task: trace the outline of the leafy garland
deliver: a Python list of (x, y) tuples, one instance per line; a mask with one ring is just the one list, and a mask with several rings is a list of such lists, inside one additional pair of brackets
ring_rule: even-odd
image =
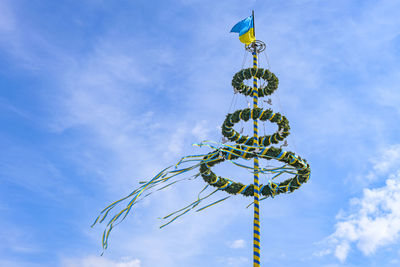
[[(200, 173), (202, 177), (208, 184), (233, 195), (240, 194), (247, 196), (254, 196), (254, 184), (246, 185), (216, 175), (211, 169), (211, 167), (226, 160), (231, 161), (240, 158), (248, 160), (257, 156), (257, 157), (269, 160), (275, 159), (286, 164), (283, 167), (275, 169), (276, 174), (272, 180), (279, 175), (283, 173), (292, 173), (294, 176), (279, 183), (270, 181), (267, 185), (260, 184), (260, 193), (266, 197), (273, 197), (281, 193), (293, 192), (309, 179), (311, 170), (307, 161), (294, 153), (290, 151), (284, 151), (280, 148), (273, 147), (269, 145), (278, 143), (286, 138), (289, 134), (290, 127), (287, 118), (278, 113), (274, 113), (271, 109), (264, 110), (260, 108), (251, 109), (247, 108), (227, 115), (222, 127), (222, 135), (230, 141), (237, 143), (232, 146), (226, 145), (204, 156), (200, 168)], [(266, 69), (258, 68), (246, 68), (236, 73), (233, 78), (232, 83), (234, 90), (247, 96), (252, 94), (253, 88), (244, 84), (244, 80), (254, 77), (268, 81), (267, 85), (263, 86), (258, 89), (258, 97), (270, 95), (277, 89), (279, 83), (278, 79), (273, 73)], [(266, 121), (268, 120), (278, 125), (278, 131), (271, 135), (260, 136), (257, 143), (259, 146), (254, 146), (254, 138), (239, 133), (233, 129), (233, 126), (241, 120), (248, 121), (250, 118), (256, 120)], [(263, 169), (259, 170), (255, 170), (249, 167), (254, 171), (263, 172)]]
[(236, 145), (217, 151), (213, 151), (203, 158), (203, 162), (200, 166), (200, 173), (202, 177), (208, 184), (233, 195), (240, 194), (247, 196), (254, 196), (254, 184), (245, 185), (217, 175), (209, 168), (226, 160), (234, 160), (239, 158), (239, 157), (247, 160), (257, 156), (266, 160), (275, 159), (288, 165), (294, 168), (297, 172), (294, 176), (279, 183), (270, 182), (269, 184), (264, 185), (260, 184), (260, 190), (261, 194), (267, 197), (271, 196), (273, 197), (281, 193), (292, 192), (300, 187), (303, 183), (307, 182), (310, 176), (310, 167), (306, 160), (290, 151), (283, 151), (282, 149), (274, 147), (264, 147), (259, 151), (254, 147), (243, 145)]
[(238, 92), (243, 94), (247, 96), (252, 94), (253, 88), (244, 84), (243, 82), (244, 80), (253, 78), (255, 75), (258, 79), (262, 79), (268, 82), (266, 86), (261, 86), (258, 90), (258, 97), (262, 97), (264, 96), (271, 95), (278, 87), (279, 81), (277, 77), (273, 73), (266, 69), (260, 68), (246, 68), (248, 69), (243, 69), (236, 73), (233, 78), (232, 83), (233, 88)]
[(290, 127), (287, 118), (278, 113), (274, 113), (271, 109), (264, 110), (260, 108), (251, 109), (247, 108), (248, 109), (238, 110), (232, 114), (228, 114), (222, 126), (222, 133), (224, 137), (231, 141), (238, 143), (238, 144), (253, 145), (253, 138), (248, 136), (242, 135), (235, 131), (232, 127), (241, 120), (247, 121), (251, 118), (254, 119), (258, 119), (262, 121), (266, 121), (268, 120), (278, 125), (278, 131), (271, 135), (261, 136), (258, 143), (262, 146), (266, 147), (272, 143), (276, 144), (280, 141), (284, 140), (289, 134)]
[[(310, 178), (310, 166), (305, 159), (290, 151), (286, 151), (269, 145), (276, 144), (285, 139), (289, 134), (290, 127), (287, 118), (278, 113), (274, 113), (270, 108), (265, 110), (258, 108), (251, 109), (247, 108), (227, 115), (222, 127), (222, 133), (225, 138), (236, 143), (236, 145), (218, 144), (218, 146), (212, 145), (210, 141), (204, 141), (196, 145), (209, 147), (214, 150), (207, 154), (184, 156), (177, 164), (169, 166), (161, 171), (149, 181), (141, 182), (140, 186), (123, 198), (112, 203), (102, 210), (92, 226), (98, 223), (102, 223), (116, 206), (125, 201), (127, 202), (127, 206), (112, 216), (104, 230), (102, 242), (103, 249), (107, 248), (109, 235), (113, 227), (125, 219), (134, 205), (154, 192), (161, 190), (183, 180), (195, 178), (201, 175), (208, 184), (200, 191), (196, 200), (185, 207), (162, 218), (171, 220), (160, 227), (163, 228), (199, 205), (198, 204), (220, 190), (224, 191), (232, 195), (241, 194), (245, 196), (254, 196), (254, 184), (245, 185), (217, 175), (211, 170), (212, 166), (227, 160), (240, 167), (244, 167), (255, 173), (275, 173), (267, 185), (260, 184), (260, 193), (265, 197), (273, 197), (278, 194), (292, 192), (297, 189)], [(250, 95), (253, 89), (249, 86), (244, 85), (243, 80), (255, 77), (266, 80), (268, 84), (258, 89), (258, 97), (271, 95), (278, 88), (278, 78), (268, 70), (257, 68), (248, 68), (240, 71), (234, 75), (232, 83), (235, 90), (245, 95)], [(241, 120), (247, 121), (251, 119), (264, 121), (268, 120), (278, 125), (278, 131), (271, 135), (261, 136), (255, 144), (253, 137), (242, 135), (234, 130), (233, 126)], [(256, 157), (268, 160), (274, 159), (284, 163), (282, 167), (270, 169), (262, 168), (257, 169), (234, 162), (238, 158), (249, 160)], [(199, 168), (199, 173), (189, 178), (176, 180), (177, 176)], [(274, 179), (284, 173), (289, 173), (295, 176), (278, 183), (273, 182)], [(201, 193), (210, 185), (217, 188), (210, 194), (200, 197)], [(225, 200), (231, 196), (221, 199), (196, 210), (201, 211)], [(184, 163), (190, 166), (183, 167)]]

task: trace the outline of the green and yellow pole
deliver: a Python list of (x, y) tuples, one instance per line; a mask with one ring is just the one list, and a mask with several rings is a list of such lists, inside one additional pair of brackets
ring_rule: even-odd
[[(253, 244), (253, 267), (260, 267), (260, 257), (261, 259), (260, 250), (260, 225), (259, 202), (259, 172), (258, 174), (259, 166), (259, 160), (256, 155), (254, 158), (254, 167), (255, 171), (254, 176), (254, 211)], [(253, 78), (253, 109), (256, 109), (258, 106), (258, 81), (256, 75)], [(254, 140), (253, 145), (257, 147), (259, 146), (258, 141), (258, 120), (254, 118), (254, 137), (253, 135)], [(257, 52), (257, 47), (253, 43), (253, 68), (257, 69), (257, 59), (258, 61)], [(254, 34), (255, 36), (254, 14), (253, 10), (253, 26)]]

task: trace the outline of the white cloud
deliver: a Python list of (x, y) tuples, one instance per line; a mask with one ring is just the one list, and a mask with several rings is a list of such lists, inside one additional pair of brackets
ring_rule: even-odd
[(88, 256), (88, 257), (77, 259), (67, 259), (63, 261), (62, 266), (65, 267), (141, 267), (141, 264), (140, 260), (136, 259), (123, 259), (116, 261), (103, 257), (97, 256)]
[(7, 2), (9, 1), (1, 1), (0, 4), (0, 13), (2, 14), (0, 17), (0, 32), (8, 32), (14, 29), (15, 25), (15, 20), (14, 16), (11, 11), (9, 4)]
[[(159, 155), (150, 149), (157, 147), (171, 149), (178, 155), (185, 145), (189, 145), (186, 134), (191, 134), (201, 139), (208, 134), (206, 122), (201, 122), (190, 124), (183, 121), (170, 126), (164, 126), (168, 129), (175, 129), (168, 131), (166, 139), (163, 131), (153, 135), (148, 127), (141, 127), (155, 121), (150, 118), (146, 119), (142, 122), (137, 121), (142, 117), (141, 101), (145, 101), (150, 97), (144, 98), (140, 90), (148, 81), (148, 71), (143, 71), (148, 63), (144, 64), (135, 54), (127, 51), (148, 51), (141, 49), (124, 49), (118, 46), (114, 47), (108, 45), (100, 44), (91, 55), (82, 56), (82, 63), (78, 59), (76, 66), (66, 63), (65, 71), (66, 77), (61, 78), (70, 81), (64, 86), (68, 89), (66, 109), (67, 116), (59, 116), (59, 120), (65, 123), (64, 128), (83, 125), (95, 134), (89, 137), (94, 144), (92, 148), (81, 145), (83, 151), (79, 155), (79, 160), (85, 168), (91, 168), (105, 174), (108, 182), (123, 187), (126, 183), (119, 177), (127, 177), (131, 186), (132, 177), (141, 177), (143, 173), (150, 173), (157, 170), (160, 159), (155, 157)], [(286, 89), (290, 89), (290, 85), (302, 81), (307, 85), (317, 86), (324, 76), (320, 74), (325, 67), (321, 62), (333, 63), (325, 59), (331, 56), (333, 58), (340, 58), (342, 63), (361, 68), (369, 65), (355, 57), (354, 51), (361, 51), (351, 46), (344, 45), (349, 42), (349, 38), (341, 38), (330, 46), (325, 47), (325, 51), (321, 51), (314, 37), (308, 40), (312, 40), (310, 47), (302, 45), (307, 38), (303, 37), (312, 36), (303, 30), (314, 29), (312, 33), (321, 32), (319, 28), (302, 25), (296, 22), (288, 22), (282, 25), (279, 20), (264, 16), (279, 25), (272, 25), (281, 27), (267, 27), (270, 29), (274, 29), (272, 33), (279, 36), (272, 36), (265, 40), (271, 41), (270, 52), (277, 58), (272, 61), (275, 66), (274, 70), (286, 85)], [(198, 44), (205, 43), (212, 52), (208, 53), (192, 53), (190, 60), (190, 66), (194, 66), (193, 76), (197, 76), (199, 80), (190, 77), (189, 84), (196, 89), (192, 91), (195, 105), (209, 107), (211, 109), (198, 109), (204, 114), (195, 116), (208, 118), (204, 110), (212, 110), (210, 112), (220, 109), (223, 103), (216, 105), (217, 100), (224, 101), (227, 92), (231, 92), (231, 88), (211, 91), (211, 89), (222, 85), (229, 87), (230, 72), (237, 71), (238, 66), (230, 63), (239, 61), (238, 59), (232, 60), (233, 57), (215, 56), (211, 47), (215, 47), (218, 52), (231, 51), (236, 55), (238, 50), (234, 47), (240, 47), (236, 37), (226, 40), (227, 33), (215, 35), (211, 35), (209, 30), (221, 30), (221, 27), (210, 27), (215, 21), (205, 20), (200, 17), (204, 34), (200, 35)], [(309, 123), (327, 132), (319, 135), (326, 138), (320, 141), (323, 145), (319, 147), (328, 147), (327, 137), (331, 140), (341, 140), (332, 137), (331, 131), (338, 134), (333, 137), (348, 135), (347, 129), (359, 133), (365, 128), (375, 129), (379, 127), (366, 127), (367, 120), (358, 120), (358, 124), (354, 125), (359, 111), (353, 101), (342, 101), (340, 96), (333, 93), (320, 101), (314, 101), (310, 104), (311, 113), (319, 114), (319, 116), (307, 116), (317, 118)], [(185, 252), (181, 257), (192, 258), (194, 253), (207, 246), (206, 238), (210, 228), (214, 230), (213, 223), (205, 224), (209, 221), (218, 222), (218, 216), (210, 209), (201, 221), (188, 221), (193, 223), (187, 227), (191, 227), (195, 237), (180, 246), (186, 249), (190, 243), (197, 243), (195, 248)], [(140, 241), (148, 240), (147, 236), (154, 237), (151, 244), (157, 247), (159, 251), (164, 253), (159, 262), (172, 258), (178, 246), (178, 242), (170, 247), (171, 237), (178, 232), (185, 232), (180, 228), (170, 228), (170, 235), (164, 234), (165, 238), (161, 239), (158, 232), (151, 232), (140, 237)], [(114, 159), (116, 163), (112, 165), (107, 162), (87, 160), (87, 154), (94, 158), (100, 158), (102, 153), (95, 152), (100, 147), (107, 147), (112, 153), (108, 156)], [(282, 13), (274, 13), (276, 17), (283, 15), (287, 18), (301, 20), (309, 14), (299, 13), (299, 8), (288, 7)], [(370, 39), (358, 41), (356, 48), (369, 47), (368, 54), (372, 56), (376, 55), (370, 46)], [(337, 255), (345, 258), (349, 250), (350, 241), (342, 246), (338, 245)], [(228, 25), (238, 17), (226, 11), (222, 24)], [(289, 99), (290, 94), (287, 92), (286, 105), (290, 101), (297, 103), (302, 103), (300, 100), (301, 94), (296, 93)], [(230, 265), (248, 262), (246, 258), (231, 258), (226, 261)], [(302, 111), (302, 106), (298, 104), (296, 107), (299, 112), (291, 112), (303, 118), (297, 121), (304, 122), (307, 118)], [(220, 112), (209, 119), (221, 122), (225, 116), (224, 112)], [(188, 196), (173, 199), (169, 206), (179, 205)], [(302, 38), (299, 42), (286, 41), (297, 32)], [(340, 36), (337, 31), (347, 28), (348, 24), (340, 24), (331, 36)], [(294, 25), (307, 26), (296, 32), (289, 28)], [(232, 43), (227, 50), (221, 51), (217, 50), (219, 46)], [(113, 245), (121, 244), (125, 247), (129, 242), (118, 242), (122, 239), (115, 239)], [(345, 56), (338, 56), (327, 51), (343, 51)], [(357, 39), (353, 29), (348, 31), (345, 37), (352, 36)], [(366, 16), (370, 24), (380, 29), (388, 27), (379, 27), (374, 22), (370, 22), (370, 16)], [(152, 141), (151, 135), (163, 139), (158, 143)], [(114, 43), (128, 43), (122, 40), (117, 35)], [(220, 21), (220, 9), (216, 8), (212, 11), (218, 15), (218, 21)], [(171, 122), (158, 120), (154, 123), (165, 125)], [(111, 263), (117, 262), (101, 258), (102, 262)], [(146, 132), (146, 139), (139, 135), (140, 131)], [(332, 38), (323, 38), (328, 43), (332, 43)], [(131, 232), (124, 232), (124, 236), (135, 235)], [(279, 31), (283, 27), (288, 27), (290, 31)], [(157, 54), (157, 58), (165, 54), (165, 50)], [(304, 51), (320, 51), (323, 55)], [(164, 209), (167, 204), (161, 202), (160, 209)], [(358, 53), (364, 58), (371, 58), (364, 55), (368, 53)], [(336, 101), (330, 106), (325, 105), (333, 100)], [(142, 221), (151, 222), (148, 216)], [(304, 96), (309, 98), (310, 94), (305, 91)], [(319, 102), (318, 109), (311, 109)], [(197, 224), (206, 225), (202, 230)], [(370, 117), (366, 115), (361, 118), (366, 118), (371, 121)], [(365, 29), (368, 34), (362, 34), (368, 37), (370, 31)], [(151, 45), (153, 42), (146, 42), (146, 46)], [(383, 38), (373, 38), (380, 42)], [(308, 132), (312, 132), (308, 127), (304, 127)], [(83, 259), (75, 261), (83, 264)], [(294, 75), (295, 79), (285, 78)], [(216, 40), (225, 40), (217, 44)], [(177, 68), (181, 64), (176, 64), (173, 68)], [(321, 127), (322, 123), (326, 123), (326, 127)], [(107, 36), (101, 36), (102, 39), (107, 39)], [(327, 108), (329, 112), (321, 112)], [(196, 45), (196, 51), (201, 51)], [(285, 86), (281, 86), (282, 90), (284, 92)], [(324, 95), (329, 90), (323, 90)], [(169, 266), (175, 266), (173, 261)], [(161, 80), (157, 76), (154, 80)], [(378, 51), (387, 51), (382, 48)], [(182, 83), (176, 86), (183, 87)], [(54, 67), (53, 63), (47, 65)], [(280, 56), (284, 56), (281, 62)], [(313, 96), (319, 100), (322, 98)], [(297, 138), (301, 138), (298, 134), (297, 130)], [(219, 230), (224, 226), (218, 226)], [(287, 10), (291, 11), (288, 16)], [(298, 46), (303, 49), (297, 50)], [(311, 140), (307, 133), (306, 137)], [(310, 142), (310, 147), (313, 143), (317, 142)], [(334, 20), (339, 22), (344, 20)], [(163, 41), (163, 46), (167, 44)], [(293, 47), (293, 43), (298, 44)], [(211, 92), (205, 94), (207, 90)], [(290, 45), (292, 50), (288, 49)], [(361, 153), (352, 153), (358, 155)], [(184, 93), (183, 90), (178, 92)], [(352, 19), (351, 24), (354, 24)]]
[(203, 121), (198, 122), (192, 130), (193, 131), (191, 131), (194, 136), (200, 140), (204, 140), (208, 138), (207, 137), (210, 131), (209, 127), (206, 127), (209, 125), (207, 121), (205, 120), (201, 120)]
[(372, 160), (373, 166), (372, 171), (369, 172), (366, 177), (369, 181), (373, 181), (377, 179), (379, 175), (384, 175), (398, 168), (398, 163), (400, 160), (400, 144), (397, 144), (392, 146), (388, 148), (385, 148), (381, 156), (376, 158)]
[(362, 198), (356, 198), (351, 201), (351, 206), (354, 211), (336, 224), (336, 230), (331, 237), (332, 241), (336, 244), (335, 255), (339, 260), (344, 261), (347, 257), (352, 243), (356, 244), (358, 249), (365, 255), (373, 254), (378, 248), (398, 242), (400, 234), (400, 170), (396, 174), (390, 175), (386, 181), (386, 185), (382, 187), (374, 189), (364, 189)]
[(324, 257), (322, 256), (328, 255), (332, 253), (331, 249), (327, 249), (319, 251), (313, 253), (313, 256), (320, 257)]
[(41, 267), (44, 265), (40, 264), (29, 262), (22, 260), (6, 260), (0, 259), (0, 266), (15, 267), (22, 267), (20, 266), (27, 267)]
[(248, 266), (249, 262), (249, 259), (241, 256), (242, 257), (234, 257), (222, 258), (218, 259), (218, 262), (226, 266), (237, 266), (235, 267), (244, 266)]
[(385, 148), (381, 150), (381, 154), (371, 160), (372, 164), (371, 170), (365, 175), (360, 177), (364, 180), (373, 181), (382, 176), (386, 175), (385, 185), (371, 189), (365, 188), (361, 197), (351, 199), (349, 202), (350, 207), (348, 211), (341, 210), (337, 213), (336, 218), (335, 232), (326, 239), (333, 248), (326, 248), (313, 254), (315, 257), (322, 257), (329, 254), (335, 254), (333, 255), (343, 263), (352, 249), (353, 244), (365, 255), (370, 255), (376, 252), (379, 248), (396, 243), (400, 240), (400, 169), (397, 164), (400, 159), (400, 145), (396, 144)]
[(178, 127), (175, 132), (172, 136), (169, 143), (168, 144), (168, 152), (166, 152), (166, 156), (167, 155), (171, 153), (174, 155), (178, 155), (182, 152), (184, 144), (184, 138), (187, 132), (186, 128), (182, 127)]
[(170, 158), (171, 154), (175, 156), (181, 156), (185, 146), (189, 147), (188, 138), (191, 134), (195, 139), (195, 140), (199, 142), (207, 139), (208, 135), (210, 131), (207, 127), (208, 123), (206, 120), (202, 120), (198, 122), (194, 126), (191, 131), (190, 128), (186, 124), (178, 126), (175, 130), (171, 137), (164, 139), (167, 143), (168, 150), (164, 153), (165, 158)]
[(343, 262), (347, 257), (350, 247), (348, 243), (347, 242), (343, 242), (342, 244), (337, 245), (334, 255), (341, 261)]
[(230, 243), (229, 246), (231, 248), (236, 249), (240, 248), (244, 248), (246, 244), (245, 241), (246, 240), (241, 239), (237, 239), (239, 240), (236, 240)]
[[(0, 238), (2, 241), (0, 244), (0, 259), (6, 260), (5, 254), (10, 251), (13, 253), (18, 253), (22, 255), (36, 254), (43, 253), (43, 249), (34, 239), (34, 233), (32, 233), (32, 229), (25, 227), (18, 226), (0, 221), (0, 229), (8, 229), (5, 231), (0, 231)], [(6, 215), (8, 207), (4, 211)], [(1, 266), (9, 266), (7, 265), (0, 265)]]

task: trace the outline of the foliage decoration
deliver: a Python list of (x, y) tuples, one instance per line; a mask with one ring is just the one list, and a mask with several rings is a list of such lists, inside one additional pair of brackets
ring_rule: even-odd
[(258, 119), (262, 121), (266, 121), (268, 120), (278, 125), (278, 131), (272, 135), (268, 135), (259, 137), (259, 143), (263, 146), (267, 146), (271, 144), (271, 143), (276, 144), (280, 141), (284, 140), (289, 134), (290, 127), (287, 118), (283, 116), (279, 113), (275, 113), (270, 109), (264, 110), (260, 108), (251, 109), (247, 108), (248, 109), (238, 110), (232, 114), (228, 114), (222, 126), (222, 133), (224, 137), (231, 141), (238, 143), (238, 144), (253, 145), (254, 141), (253, 137), (242, 135), (235, 131), (232, 127), (241, 120), (248, 121), (250, 118), (254, 120)]
[[(191, 180), (201, 176), (207, 185), (199, 192), (197, 199), (188, 205), (162, 218), (169, 221), (163, 224), (160, 228), (169, 224), (196, 207), (203, 201), (219, 191), (224, 191), (230, 195), (195, 210), (200, 211), (226, 200), (232, 195), (254, 196), (254, 184), (246, 185), (217, 175), (210, 169), (215, 165), (226, 161), (251, 172), (265, 174), (270, 173), (274, 176), (264, 184), (260, 184), (260, 193), (265, 197), (273, 197), (279, 194), (292, 192), (300, 187), (303, 183), (307, 182), (310, 176), (310, 167), (306, 160), (290, 151), (285, 151), (270, 144), (277, 144), (285, 139), (289, 134), (290, 127), (287, 118), (279, 113), (275, 113), (270, 109), (261, 109), (256, 106), (252, 109), (248, 108), (235, 111), (227, 115), (222, 125), (222, 135), (228, 140), (236, 144), (230, 145), (223, 143), (216, 143), (209, 141), (204, 141), (196, 145), (200, 147), (205, 146), (211, 148), (213, 152), (197, 155), (184, 156), (177, 164), (169, 166), (148, 181), (142, 182), (140, 186), (127, 196), (107, 206), (96, 219), (93, 225), (101, 223), (109, 216), (111, 211), (120, 204), (126, 201), (126, 206), (111, 217), (104, 231), (102, 241), (103, 249), (107, 248), (109, 235), (113, 227), (125, 219), (134, 205), (155, 192), (166, 188), (178, 182), (185, 180)], [(249, 96), (253, 89), (244, 84), (244, 80), (254, 77), (267, 81), (267, 85), (258, 89), (258, 97), (266, 96), (271, 94), (278, 88), (278, 79), (273, 73), (266, 69), (256, 68), (248, 68), (240, 71), (234, 75), (232, 82), (235, 91)], [(242, 120), (246, 122), (251, 120), (269, 121), (277, 124), (278, 128), (277, 132), (257, 138), (257, 143), (254, 137), (250, 137), (237, 132), (233, 129), (234, 125)], [(235, 162), (238, 158), (246, 160), (257, 158), (268, 160), (276, 160), (284, 164), (283, 166), (274, 168), (252, 167)], [(194, 170), (198, 169), (197, 173), (190, 177), (177, 180), (177, 176)], [(276, 178), (284, 173), (291, 174), (291, 177), (281, 182), (274, 182)], [(205, 196), (201, 195), (212, 187), (217, 188)]]
[[(258, 172), (263, 173), (271, 172), (277, 174), (266, 185), (260, 184), (260, 190), (261, 194), (267, 197), (273, 197), (278, 194), (292, 192), (300, 187), (303, 183), (307, 182), (310, 176), (310, 168), (306, 160), (289, 151), (283, 151), (282, 149), (273, 147), (265, 147), (257, 152), (257, 147), (242, 145), (237, 145), (235, 146), (229, 146), (211, 153), (203, 158), (204, 162), (200, 166), (200, 171), (201, 175), (206, 182), (212, 186), (216, 187), (230, 194), (241, 194), (245, 196), (254, 196), (254, 184), (244, 185), (241, 183), (235, 182), (230, 179), (219, 176), (212, 172), (211, 167), (226, 160), (234, 160), (240, 158), (248, 160), (253, 158), (256, 156), (268, 160), (274, 159), (286, 164), (283, 167), (270, 169), (259, 168)], [(279, 183), (272, 182), (275, 178), (284, 173), (294, 174), (294, 176)]]
[(232, 85), (235, 91), (243, 94), (247, 96), (252, 94), (253, 88), (250, 86), (244, 84), (244, 80), (248, 80), (254, 77), (259, 78), (257, 79), (262, 79), (267, 82), (267, 86), (261, 86), (258, 90), (258, 97), (262, 97), (264, 96), (271, 95), (278, 87), (279, 81), (277, 77), (271, 72), (267, 69), (259, 68), (248, 68), (241, 70), (235, 74), (232, 81)]

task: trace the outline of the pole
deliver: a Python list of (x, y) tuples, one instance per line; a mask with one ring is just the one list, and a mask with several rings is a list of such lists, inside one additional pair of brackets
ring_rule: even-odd
[(253, 31), (255, 37), (255, 23), (254, 14), (254, 10), (252, 10), (252, 14), (253, 24)]
[[(258, 171), (259, 167), (259, 161), (258, 156), (254, 156), (254, 167), (255, 171), (254, 176), (254, 209), (253, 246), (253, 267), (260, 267), (260, 232), (259, 199), (259, 175)], [(258, 107), (258, 81), (256, 76), (253, 76), (253, 110)], [(254, 131), (253, 142), (253, 146), (259, 147), (258, 140), (258, 120), (253, 117), (254, 123), (253, 127)], [(258, 61), (257, 52), (257, 47), (255, 43), (253, 43), (253, 68), (257, 69), (257, 59)], [(252, 11), (254, 37), (255, 35), (254, 11)]]

